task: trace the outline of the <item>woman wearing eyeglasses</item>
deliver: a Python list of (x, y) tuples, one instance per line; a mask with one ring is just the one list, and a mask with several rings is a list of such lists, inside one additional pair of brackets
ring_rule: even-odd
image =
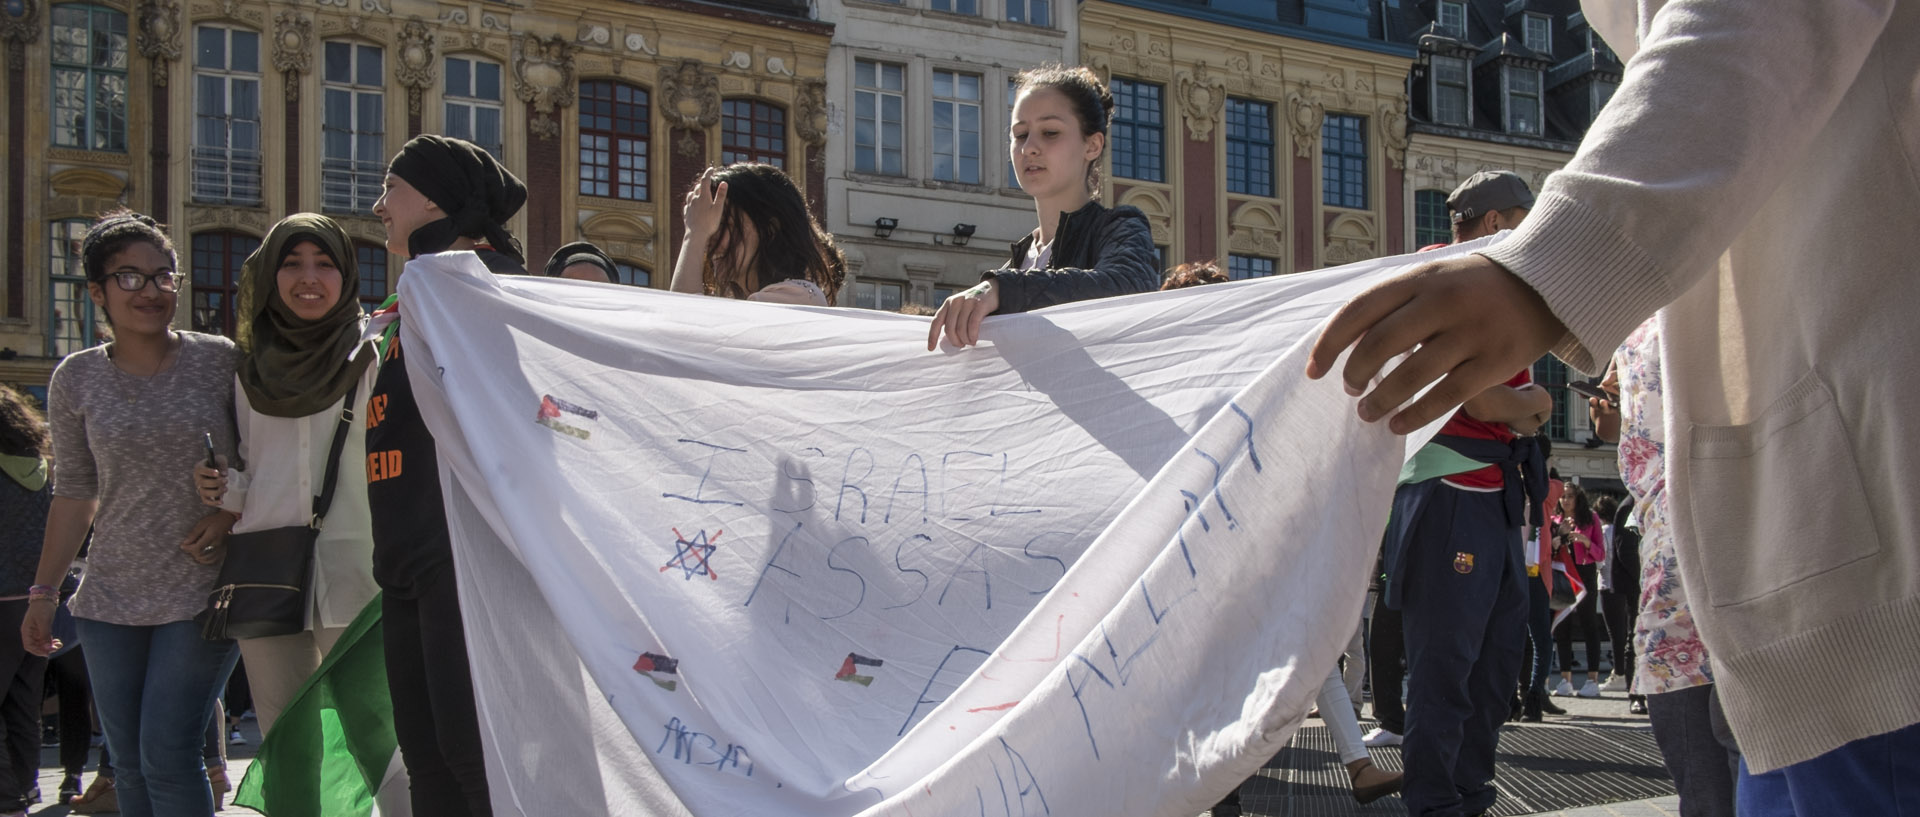
[(55, 370), (49, 389), (48, 414), (55, 456), (54, 494), (22, 632), (23, 645), (31, 653), (46, 655), (58, 646), (50, 632), (60, 584), (90, 527), (94, 530), (86, 577), (68, 604), (78, 623), (98, 714), (114, 760), (119, 806), (127, 817), (205, 817), (215, 811), (201, 752), (203, 730), (238, 655), (233, 641), (205, 641), (192, 618), (204, 607), (234, 515), (203, 506), (187, 473), (208, 456), (202, 434), (211, 434), (218, 452), (233, 457), (232, 393), (237, 351), (228, 339), (172, 329), (181, 278), (170, 239), (150, 217), (120, 210), (103, 217), (88, 230), (81, 250), (91, 299), (113, 330), (113, 341), (71, 355)]

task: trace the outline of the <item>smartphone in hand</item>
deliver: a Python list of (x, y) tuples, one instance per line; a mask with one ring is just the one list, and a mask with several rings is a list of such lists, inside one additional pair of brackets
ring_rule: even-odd
[(205, 446), (207, 467), (218, 471), (219, 467), (215, 445), (210, 432), (203, 432), (203, 438)]
[(1596, 384), (1585, 381), (1575, 381), (1567, 384), (1568, 389), (1584, 396), (1611, 402), (1617, 401), (1617, 395), (1606, 391)]

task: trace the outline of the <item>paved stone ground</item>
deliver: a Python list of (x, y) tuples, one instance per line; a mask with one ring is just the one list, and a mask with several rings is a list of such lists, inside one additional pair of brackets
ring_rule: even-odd
[[(1678, 817), (1678, 805), (1667, 774), (1650, 751), (1651, 733), (1645, 716), (1629, 715), (1624, 695), (1609, 692), (1598, 699), (1554, 698), (1570, 714), (1550, 717), (1542, 724), (1510, 724), (1502, 735), (1503, 799), (1494, 813), (1507, 816), (1527, 814), (1561, 817)], [(1363, 808), (1351, 801), (1325, 731), (1316, 720), (1309, 720), (1292, 746), (1241, 790), (1248, 814), (1263, 817), (1305, 817), (1353, 815), (1404, 815), (1399, 797), (1387, 797)], [(47, 801), (28, 810), (37, 817), (65, 817), (68, 807), (51, 803), (62, 778), (55, 747), (42, 750), (40, 788)], [(255, 721), (241, 723), (248, 743), (229, 747), (229, 773), (237, 786), (260, 740)], [(1375, 760), (1384, 768), (1400, 769), (1398, 749), (1374, 749)], [(254, 811), (229, 806), (217, 812), (218, 817), (258, 817)], [(1550, 810), (1529, 809), (1526, 804), (1557, 801), (1566, 804)], [(96, 751), (91, 757), (85, 780), (91, 782)], [(1562, 748), (1567, 751), (1548, 756), (1540, 754)]]

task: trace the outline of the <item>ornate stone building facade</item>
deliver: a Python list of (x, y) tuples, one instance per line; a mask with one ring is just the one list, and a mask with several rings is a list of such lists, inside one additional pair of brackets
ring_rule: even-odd
[(239, 264), (276, 220), (295, 211), (323, 212), (340, 220), (354, 239), (368, 303), (391, 292), (402, 262), (384, 253), (382, 227), (369, 210), (380, 192), (385, 161), (412, 135), (443, 132), (483, 144), (530, 185), (529, 203), (511, 225), (536, 267), (560, 244), (582, 238), (598, 242), (621, 264), (624, 284), (665, 287), (678, 247), (681, 194), (706, 165), (749, 158), (785, 165), (818, 209), (824, 204), (825, 68), (832, 26), (808, 19), (807, 4), (768, 0), (723, 4), (668, 0), (615, 4), (590, 0), (557, 0), (537, 5), (417, 0), (317, 0), (293, 4), (253, 0), (7, 0), (0, 8), (0, 43), (6, 49), (6, 132), (0, 162), (7, 194), (0, 209), (0, 382), (42, 385), (61, 357), (95, 342), (97, 332), (78, 259), (78, 237), (96, 213), (124, 204), (169, 223), (189, 285), (181, 291), (180, 325), (205, 331), (230, 332)]
[(1236, 278), (1280, 274), (1356, 261), (1406, 251), (1402, 229), (1407, 138), (1403, 83), (1414, 52), (1380, 37), (1376, 17), (1321, 17), (1314, 3), (1238, 4), (1224, 0), (1200, 4), (1130, 0), (1091, 0), (1082, 5), (1080, 59), (1110, 80), (1116, 100), (1105, 201), (1139, 207), (1148, 215), (1165, 265), (1217, 258)]

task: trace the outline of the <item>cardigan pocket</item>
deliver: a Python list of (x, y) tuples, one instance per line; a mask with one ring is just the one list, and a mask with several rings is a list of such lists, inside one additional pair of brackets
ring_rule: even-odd
[(1686, 491), (1703, 587), (1713, 608), (1724, 608), (1752, 601), (1877, 555), (1881, 545), (1866, 492), (1840, 409), (1827, 385), (1810, 371), (1750, 424), (1735, 426), (1692, 425)]

